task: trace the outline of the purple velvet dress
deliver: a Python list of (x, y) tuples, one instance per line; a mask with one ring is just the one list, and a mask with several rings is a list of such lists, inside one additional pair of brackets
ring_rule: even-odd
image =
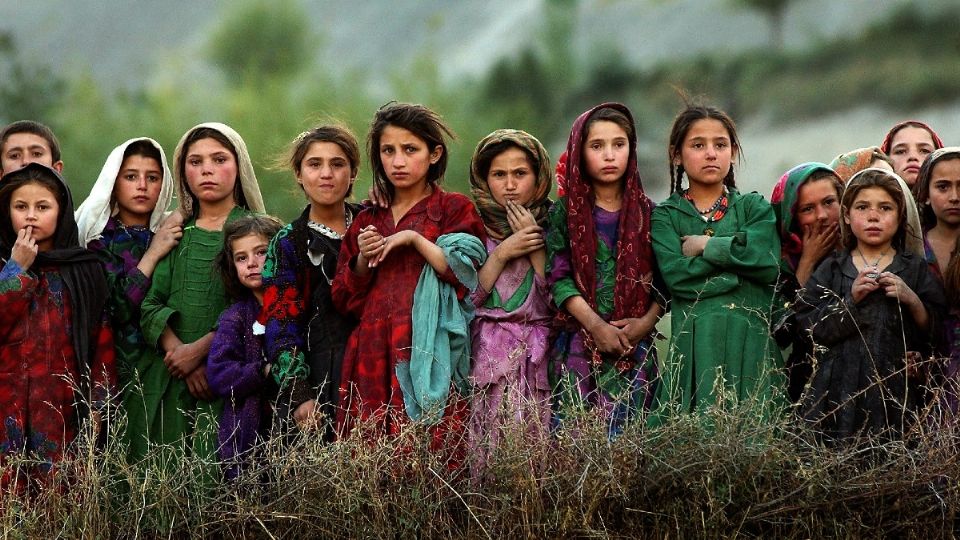
[(227, 477), (232, 479), (238, 475), (245, 461), (250, 461), (249, 451), (267, 434), (271, 420), (269, 392), (272, 387), (262, 373), (264, 365), (262, 335), (254, 335), (254, 325), (262, 306), (251, 296), (229, 306), (221, 315), (208, 357), (207, 378), (211, 391), (224, 399), (224, 408), (219, 422), (218, 455), (225, 464)]
[[(471, 382), (474, 387), (470, 425), (471, 448), (480, 463), (485, 462), (498, 443), (503, 431), (513, 429), (524, 431), (532, 436), (542, 436), (548, 433), (550, 420), (550, 386), (548, 376), (548, 356), (553, 315), (547, 281), (535, 272), (528, 257), (519, 257), (507, 263), (490, 292), (478, 287), (471, 297), (476, 309), (471, 328), (473, 359)], [(488, 238), (486, 245), (488, 253), (492, 253), (500, 242)]]

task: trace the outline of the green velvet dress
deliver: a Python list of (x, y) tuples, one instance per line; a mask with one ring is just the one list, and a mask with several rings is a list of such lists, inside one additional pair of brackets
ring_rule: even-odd
[[(657, 404), (678, 407), (681, 412), (692, 412), (717, 403), (720, 393), (736, 401), (757, 397), (766, 405), (781, 402), (783, 393), (782, 360), (779, 349), (769, 332), (780, 260), (780, 246), (772, 207), (758, 193), (740, 194), (731, 188), (728, 198), (728, 210), (720, 220), (708, 223), (681, 193), (675, 193), (656, 207), (652, 215), (653, 248), (663, 277), (672, 298), (672, 332), (668, 354), (660, 369), (662, 379), (657, 396)], [(681, 236), (712, 234), (702, 255), (687, 258), (681, 251)]]
[[(214, 258), (222, 248), (223, 231), (209, 231), (197, 227), (194, 219), (185, 224), (182, 240), (158, 265), (153, 275), (152, 285), (141, 307), (141, 325), (148, 348), (137, 367), (142, 385), (143, 405), (128, 408), (131, 454), (134, 459), (145, 456), (150, 444), (170, 444), (197, 458), (214, 460), (216, 456), (218, 421), (223, 405), (221, 400), (208, 401), (198, 400), (191, 395), (185, 381), (171, 376), (163, 361), (164, 355), (159, 346), (159, 339), (165, 327), (169, 326), (182, 342), (190, 344), (213, 330), (219, 316), (229, 303), (221, 280), (214, 267)], [(228, 223), (251, 212), (238, 206), (233, 209), (227, 219)]]

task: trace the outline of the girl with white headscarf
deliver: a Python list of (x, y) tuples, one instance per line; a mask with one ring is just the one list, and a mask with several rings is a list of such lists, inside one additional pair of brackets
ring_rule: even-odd
[(229, 302), (223, 284), (215, 273), (213, 261), (223, 245), (223, 226), (243, 216), (264, 211), (262, 198), (246, 145), (238, 133), (228, 126), (218, 123), (203, 123), (189, 130), (179, 141), (174, 156), (174, 171), (179, 197), (179, 209), (185, 220), (181, 242), (158, 265), (141, 310), (141, 324), (148, 347), (140, 374), (143, 391), (143, 405), (128, 410), (128, 430), (135, 435), (131, 439), (131, 452), (134, 459), (146, 454), (149, 443), (181, 446), (189, 454), (212, 461), (216, 458), (217, 424), (223, 401), (214, 399), (206, 380), (206, 362), (217, 318)]
[(135, 138), (122, 143), (110, 153), (90, 194), (76, 211), (80, 244), (92, 250), (103, 263), (108, 287), (108, 311), (114, 332), (119, 381), (125, 408), (142, 407), (142, 395), (136, 390), (141, 387), (138, 375), (146, 346), (140, 326), (140, 307), (152, 283), (152, 275), (159, 261), (178, 243), (182, 233), (182, 218), (178, 211), (166, 216), (175, 188), (162, 147), (151, 138)]

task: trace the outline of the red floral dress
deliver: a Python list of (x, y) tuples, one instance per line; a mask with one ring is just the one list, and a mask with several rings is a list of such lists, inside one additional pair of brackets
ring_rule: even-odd
[[(0, 465), (11, 453), (26, 453), (40, 462), (31, 474), (46, 473), (63, 458), (66, 446), (77, 436), (79, 423), (74, 405), (77, 396), (75, 389), (80, 372), (71, 339), (71, 305), (69, 295), (59, 272), (52, 268), (39, 268), (38, 277), (31, 273), (4, 274), (0, 282), (0, 416), (4, 424), (0, 432)], [(91, 370), (92, 407), (96, 409), (108, 396), (107, 391), (116, 385), (115, 356), (111, 329), (104, 322), (99, 326)], [(9, 470), (0, 481), (0, 485), (7, 485), (13, 472)]]
[[(432, 194), (415, 205), (394, 225), (391, 209), (369, 208), (358, 215), (342, 242), (337, 274), (332, 285), (333, 304), (341, 311), (354, 314), (361, 321), (348, 340), (343, 364), (340, 392), (342, 406), (338, 415), (340, 433), (346, 434), (358, 419), (375, 419), (374, 423), (365, 425), (380, 427), (384, 433), (396, 434), (404, 423), (409, 421), (404, 408), (402, 392), (396, 374), (396, 364), (410, 360), (413, 297), (422, 269), (427, 262), (413, 246), (404, 246), (391, 252), (379, 266), (362, 276), (353, 271), (353, 264), (359, 252), (357, 237), (364, 227), (373, 224), (382, 235), (388, 236), (402, 230), (414, 230), (432, 242), (444, 234), (459, 232), (472, 234), (485, 242), (486, 236), (482, 222), (472, 202), (461, 194), (444, 192), (437, 187)], [(462, 436), (467, 405), (452, 391), (442, 422), (432, 430), (435, 442), (442, 445), (445, 432), (455, 432)], [(449, 269), (438, 278), (455, 286), (461, 300), (468, 292)]]

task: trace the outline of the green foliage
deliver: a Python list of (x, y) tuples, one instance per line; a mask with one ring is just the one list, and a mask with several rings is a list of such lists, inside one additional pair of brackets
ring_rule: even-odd
[(210, 46), (211, 60), (227, 74), (235, 83), (252, 84), (273, 78), (293, 76), (314, 60), (313, 54), (316, 37), (312, 34), (307, 14), (298, 0), (246, 0), (236, 5), (231, 5), (226, 16), (211, 37)]

